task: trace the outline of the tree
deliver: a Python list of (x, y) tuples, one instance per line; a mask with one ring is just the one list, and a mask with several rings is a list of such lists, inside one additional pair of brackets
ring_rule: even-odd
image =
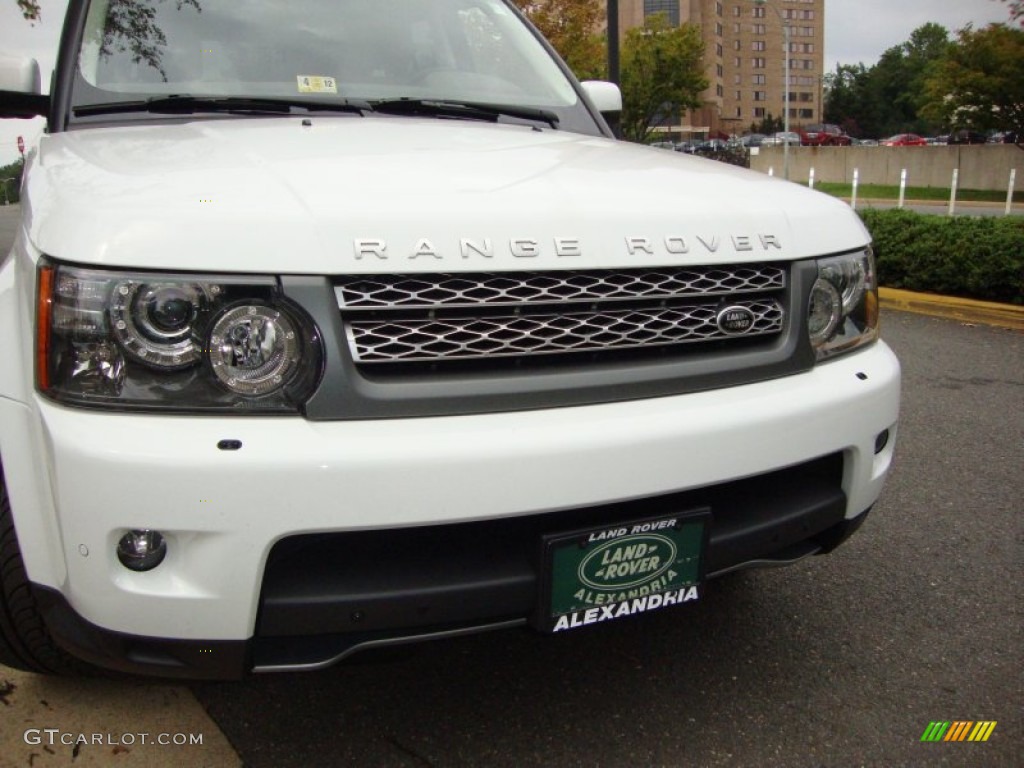
[(770, 135), (784, 130), (784, 117), (773, 117), (772, 113), (768, 112), (766, 116), (759, 122), (752, 122), (750, 128), (750, 132)]
[[(130, 52), (135, 63), (145, 63), (159, 72), (166, 79), (162, 64), (162, 50), (166, 43), (166, 38), (163, 32), (155, 23), (156, 10), (135, 0), (110, 0), (105, 28), (99, 42), (101, 55), (109, 56), (115, 51)], [(18, 6), (26, 20), (35, 21), (41, 17), (41, 9), (37, 0), (16, 0)], [(186, 4), (201, 13), (199, 0), (175, 0), (178, 11)]]
[(598, 0), (514, 0), (517, 5), (552, 45), (579, 79), (603, 79), (606, 71), (605, 56), (606, 49), (605, 38), (599, 32), (605, 17), (604, 4)]
[(913, 31), (908, 41), (885, 51), (877, 63), (868, 69), (865, 65), (838, 65), (836, 71), (826, 76), (825, 121), (843, 126), (854, 135), (881, 137), (901, 132), (930, 133), (940, 126), (922, 112), (925, 83), (933, 67), (946, 56), (950, 45), (948, 31), (938, 24), (928, 23)]
[[(876, 120), (872, 119), (872, 104), (868, 94), (869, 70), (861, 63), (856, 65), (838, 64), (835, 72), (826, 75), (824, 85), (825, 90), (824, 121), (839, 125), (850, 135), (857, 137), (880, 135), (875, 128)], [(856, 130), (850, 131), (849, 125), (857, 126)]]
[(701, 94), (709, 86), (703, 70), (704, 45), (700, 29), (691, 23), (674, 28), (664, 14), (654, 14), (646, 19), (644, 26), (627, 31), (622, 50), (622, 77), (623, 107), (621, 126), (623, 137), (636, 142), (647, 142), (654, 132), (653, 126), (662, 118), (678, 110), (697, 108), (702, 105)]
[(912, 32), (910, 40), (883, 53), (879, 62), (872, 70), (868, 83), (869, 95), (875, 114), (879, 135), (888, 135), (901, 132), (928, 134), (939, 125), (930, 123), (919, 113), (924, 101), (924, 86), (930, 66), (945, 57), (949, 44), (949, 33), (943, 26), (933, 23), (927, 23)]
[[(129, 53), (134, 63), (143, 63), (157, 71), (166, 82), (167, 77), (162, 64), (164, 50), (167, 44), (166, 36), (155, 20), (157, 13), (155, 6), (134, 0), (110, 0), (103, 29), (94, 42), (98, 44), (101, 57), (109, 57), (116, 52)], [(174, 0), (177, 11), (188, 5), (201, 14), (200, 0)]]
[(1002, 0), (1003, 2), (1007, 2), (1009, 6), (1010, 18), (1011, 21), (1020, 21), (1021, 25), (1024, 26), (1024, 0)]
[(13, 204), (19, 202), (20, 198), (20, 193), (21, 179), (23, 171), (23, 162), (19, 159), (13, 163), (0, 168), (0, 205), (7, 203)]
[(16, 0), (17, 4), (23, 15), (28, 20), (34, 21), (39, 19), (41, 14), (41, 10), (37, 0)]
[(969, 26), (959, 32), (957, 42), (950, 47), (946, 58), (935, 66), (925, 84), (927, 103), (925, 109), (935, 119), (940, 119), (953, 128), (1013, 130), (1020, 136), (1024, 133), (1024, 31), (999, 24), (993, 24), (977, 31)]

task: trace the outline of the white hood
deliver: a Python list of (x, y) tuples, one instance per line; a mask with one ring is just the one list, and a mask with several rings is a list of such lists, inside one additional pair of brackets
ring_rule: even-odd
[(819, 256), (857, 248), (869, 242), (867, 232), (845, 204), (799, 186), (716, 162), (572, 133), (511, 125), (411, 118), (314, 117), (310, 126), (295, 118), (201, 120), (187, 123), (83, 129), (44, 137), (27, 190), (25, 207), (32, 241), (44, 254), (69, 261), (106, 266), (212, 271), (320, 274), (577, 268), (726, 263)]

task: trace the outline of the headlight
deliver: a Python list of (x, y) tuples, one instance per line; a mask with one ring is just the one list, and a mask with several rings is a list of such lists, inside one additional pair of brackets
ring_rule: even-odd
[(132, 279), (114, 283), (108, 313), (113, 334), (127, 355), (142, 363), (164, 369), (186, 368), (201, 360), (201, 349), (193, 333), (196, 321), (207, 313), (211, 304), (211, 291), (219, 290), (219, 286), (195, 283), (165, 282), (143, 283)]
[(209, 353), (214, 374), (231, 391), (250, 396), (261, 395), (279, 388), (294, 372), (301, 363), (300, 336), (294, 323), (280, 311), (264, 306), (243, 305), (233, 308), (220, 316), (211, 331)]
[(37, 378), (40, 391), (58, 401), (71, 404), (149, 409), (294, 412), (311, 394), (321, 378), (323, 356), (319, 333), (307, 315), (281, 295), (275, 278), (263, 277), (149, 274), (86, 269), (44, 263), (39, 267), (37, 327)]
[(875, 341), (878, 336), (878, 294), (873, 255), (870, 249), (854, 253), (817, 260), (818, 277), (812, 288), (809, 303), (808, 334), (819, 361)]

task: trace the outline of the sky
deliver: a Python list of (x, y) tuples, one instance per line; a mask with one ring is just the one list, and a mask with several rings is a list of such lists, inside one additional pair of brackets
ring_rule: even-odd
[[(908, 40), (913, 30), (928, 22), (935, 22), (954, 32), (968, 24), (981, 27), (993, 22), (1007, 22), (1009, 16), (1006, 3), (995, 0), (826, 0), (825, 11), (826, 34), (825, 45), (826, 72), (834, 71), (837, 63), (874, 65), (885, 50)], [(23, 20), (14, 0), (0, 0), (0, 56), (31, 57), (38, 59), (43, 74), (43, 90), (48, 90), (49, 73), (53, 68), (66, 0), (38, 0), (42, 10), (42, 21), (32, 24)], [(16, 137), (23, 135), (27, 145), (31, 145), (43, 130), (42, 119), (32, 121), (0, 120), (0, 168), (18, 159)]]

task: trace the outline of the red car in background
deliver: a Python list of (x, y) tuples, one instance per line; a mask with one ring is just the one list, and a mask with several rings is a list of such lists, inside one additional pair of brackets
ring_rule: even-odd
[(851, 137), (844, 133), (838, 125), (830, 124), (813, 124), (799, 130), (802, 146), (849, 146), (852, 142)]
[(925, 138), (915, 134), (905, 133), (907, 134), (898, 134), (885, 139), (880, 142), (882, 146), (926, 146), (928, 142)]

